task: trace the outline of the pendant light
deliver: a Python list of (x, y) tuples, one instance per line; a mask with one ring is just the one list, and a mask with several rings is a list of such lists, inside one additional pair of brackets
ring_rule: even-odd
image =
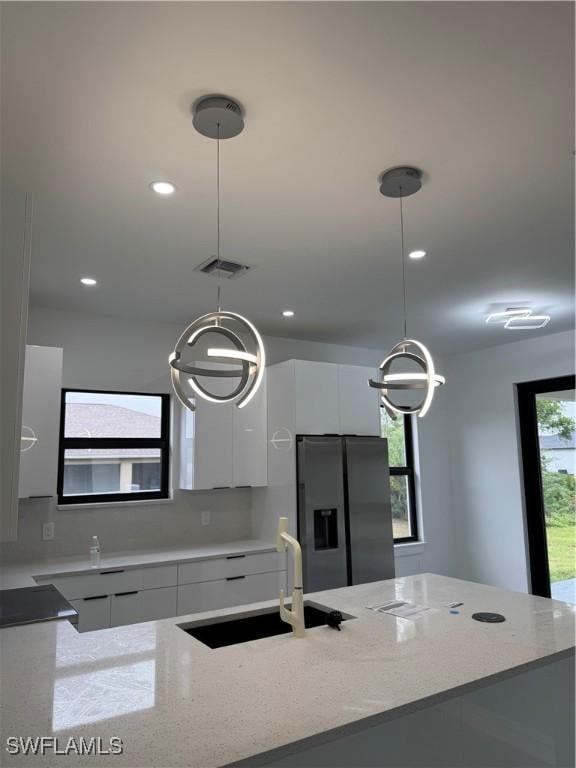
[[(265, 352), (262, 338), (253, 324), (240, 314), (221, 310), (221, 259), (220, 244), (221, 236), (220, 213), (220, 141), (236, 136), (243, 130), (244, 122), (241, 108), (235, 101), (221, 96), (209, 96), (200, 100), (193, 109), (193, 125), (200, 134), (216, 141), (217, 231), (217, 267), (218, 277), (216, 311), (201, 315), (185, 329), (178, 340), (169, 360), (173, 388), (181, 403), (190, 410), (194, 410), (197, 396), (214, 403), (226, 403), (234, 401), (237, 407), (242, 408), (247, 405), (256, 393), (263, 379), (265, 367)], [(206, 354), (211, 360), (238, 363), (240, 367), (230, 368), (206, 368), (194, 361), (186, 361), (200, 339), (209, 342)], [(211, 392), (201, 378), (237, 378), (237, 384), (226, 394)], [(217, 337), (217, 343), (209, 343), (210, 337)]]
[[(403, 199), (417, 192), (422, 185), (422, 173), (419, 169), (410, 167), (397, 167), (385, 172), (381, 178), (380, 192), (385, 196), (399, 199), (400, 205), (401, 250), (402, 268), (404, 338), (394, 346), (379, 366), (379, 381), (369, 380), (369, 386), (380, 390), (382, 404), (391, 418), (396, 419), (397, 415), (416, 414), (422, 418), (428, 411), (432, 402), (435, 388), (445, 383), (444, 377), (436, 373), (432, 357), (426, 346), (421, 342), (407, 337), (406, 289), (405, 266)], [(423, 390), (424, 396), (416, 406), (397, 405), (390, 398), (390, 390)], [(416, 372), (392, 372), (392, 367), (403, 361), (409, 361), (416, 364), (420, 371)]]

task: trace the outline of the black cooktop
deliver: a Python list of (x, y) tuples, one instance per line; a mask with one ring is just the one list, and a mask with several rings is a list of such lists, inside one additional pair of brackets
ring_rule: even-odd
[(0, 627), (12, 626), (66, 618), (76, 625), (77, 621), (77, 612), (72, 606), (52, 584), (40, 586), (6, 590), (0, 590)]

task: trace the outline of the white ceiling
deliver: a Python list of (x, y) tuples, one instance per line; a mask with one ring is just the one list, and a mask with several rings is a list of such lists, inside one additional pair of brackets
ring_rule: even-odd
[[(405, 202), (407, 248), (426, 248), (427, 258), (407, 265), (409, 314), (407, 328), (439, 353), (477, 348), (568, 328), (573, 324), (573, 259), (574, 5), (568, 2), (468, 3), (23, 3), (2, 4), (4, 182), (32, 188), (36, 196), (32, 296), (36, 304), (110, 315), (183, 322), (214, 307), (216, 282), (192, 270), (215, 251), (215, 145), (191, 129), (190, 104), (204, 93), (220, 92), (239, 99), (246, 111), (245, 133), (223, 144), (223, 257), (255, 265), (253, 273), (224, 285), (224, 306), (247, 314), (265, 333), (381, 348), (402, 334), (398, 202), (381, 197), (376, 179), (382, 170), (404, 162), (422, 167), (427, 175), (421, 192)], [(516, 333), (484, 325), (484, 313), (517, 302), (553, 316), (544, 331)], [(172, 199), (159, 199), (147, 189), (153, 179), (170, 179), (179, 189)], [(98, 278), (98, 288), (88, 290), (78, 283), (84, 274)], [(288, 322), (279, 315), (283, 308), (295, 309), (296, 317)]]

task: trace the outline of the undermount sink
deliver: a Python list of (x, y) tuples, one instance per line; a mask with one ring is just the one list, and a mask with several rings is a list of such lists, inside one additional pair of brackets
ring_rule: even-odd
[[(201, 621), (179, 625), (181, 629), (212, 649), (233, 645), (292, 632), (292, 627), (280, 618), (279, 607), (266, 609), (228, 616), (219, 617), (213, 620)], [(306, 629), (325, 626), (328, 630), (327, 618), (333, 609), (309, 602), (304, 602), (304, 616)], [(346, 621), (355, 617), (342, 613), (342, 620)]]

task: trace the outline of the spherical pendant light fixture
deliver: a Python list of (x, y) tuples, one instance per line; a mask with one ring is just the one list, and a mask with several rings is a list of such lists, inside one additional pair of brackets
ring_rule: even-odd
[[(387, 197), (400, 198), (401, 247), (403, 294), (404, 338), (393, 347), (379, 366), (379, 381), (369, 380), (369, 386), (380, 390), (382, 404), (391, 418), (395, 419), (398, 414), (416, 414), (420, 417), (425, 416), (431, 405), (435, 388), (445, 383), (444, 377), (436, 373), (432, 357), (426, 346), (417, 340), (407, 338), (406, 288), (405, 271), (404, 238), (403, 198), (415, 193), (420, 189), (422, 182), (422, 174), (420, 170), (412, 167), (399, 167), (388, 170), (381, 178), (380, 192)], [(389, 394), (391, 390), (423, 390), (424, 396), (416, 406), (399, 405), (393, 402)], [(420, 369), (416, 372), (402, 371), (392, 371), (393, 366), (406, 361)]]
[[(237, 400), (237, 407), (242, 408), (252, 399), (260, 385), (264, 374), (265, 362), (265, 354), (262, 340), (256, 328), (244, 317), (236, 313), (219, 310), (199, 317), (188, 326), (180, 337), (170, 358), (172, 385), (181, 403), (193, 411), (193, 398), (198, 395), (211, 402), (222, 403)], [(193, 362), (185, 362), (185, 352), (192, 350), (201, 338), (206, 337), (205, 342), (211, 335), (218, 335), (218, 344), (228, 340), (233, 348), (208, 346), (207, 357), (213, 360), (236, 361), (240, 364), (240, 368), (223, 369), (204, 368), (198, 365), (195, 357)], [(213, 393), (200, 381), (203, 377), (216, 378), (231, 378), (238, 379), (238, 383), (226, 394)], [(248, 351), (248, 346), (251, 342), (254, 352)]]
[[(190, 410), (194, 410), (196, 396), (213, 403), (225, 403), (234, 401), (239, 408), (246, 406), (256, 393), (263, 379), (265, 367), (265, 352), (262, 338), (253, 324), (240, 314), (222, 310), (221, 305), (220, 241), (221, 232), (220, 219), (220, 140), (234, 137), (243, 130), (244, 120), (240, 106), (232, 100), (221, 96), (206, 96), (193, 107), (193, 125), (200, 134), (216, 140), (217, 156), (217, 265), (218, 279), (216, 311), (202, 315), (192, 322), (183, 332), (169, 358), (172, 386), (181, 403)], [(198, 363), (198, 349), (196, 345), (201, 339), (209, 344), (205, 355), (212, 361), (238, 363), (240, 367), (204, 367)], [(215, 379), (228, 378), (236, 380), (227, 392), (212, 392), (203, 378)], [(217, 340), (210, 344), (210, 337)]]

